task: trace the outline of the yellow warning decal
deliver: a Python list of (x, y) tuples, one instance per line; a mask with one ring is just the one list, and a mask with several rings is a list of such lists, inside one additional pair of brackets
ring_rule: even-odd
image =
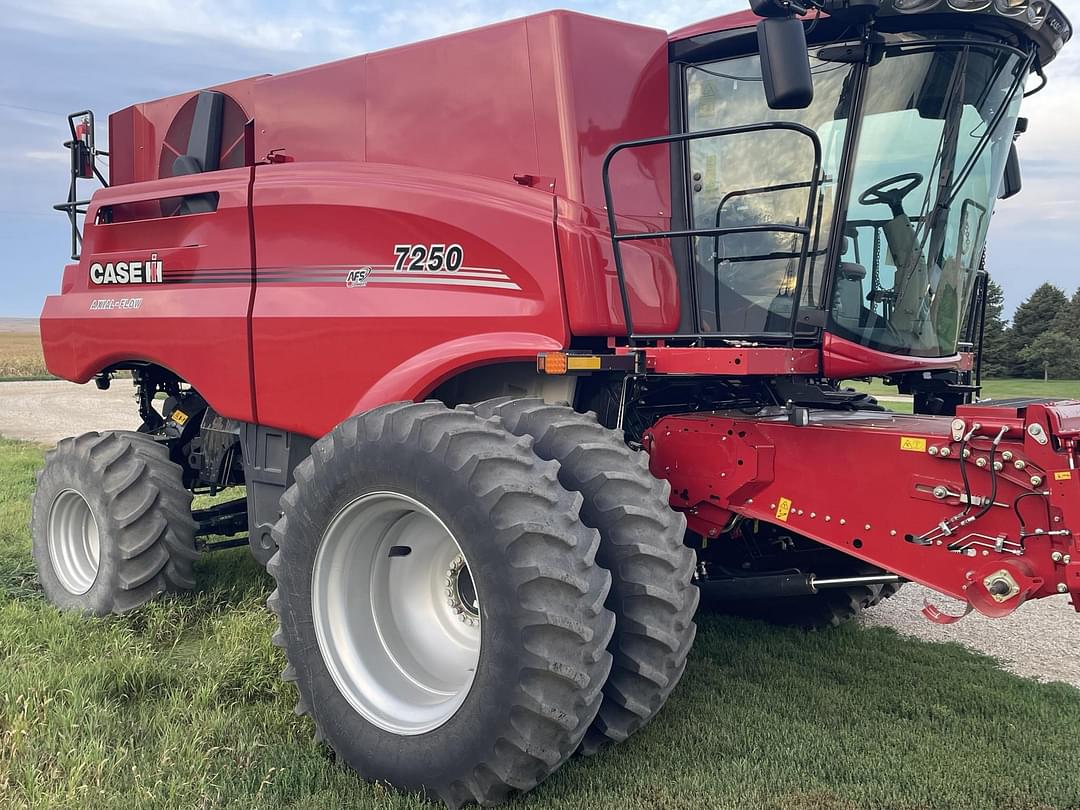
[(921, 437), (912, 437), (900, 436), (900, 449), (904, 451), (921, 452), (926, 452), (927, 440)]
[(190, 417), (179, 409), (178, 409), (172, 412), (170, 419), (178, 425), (184, 426)]
[(776, 518), (781, 521), (787, 522), (791, 511), (792, 501), (787, 498), (780, 498), (777, 507), (775, 514)]
[(1054, 479), (1058, 481), (1071, 480), (1072, 478), (1072, 472), (1067, 470), (1065, 471), (1058, 471), (1054, 473)]

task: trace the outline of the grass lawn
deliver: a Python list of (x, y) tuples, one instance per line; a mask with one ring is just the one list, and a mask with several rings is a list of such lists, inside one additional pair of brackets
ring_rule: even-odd
[[(1080, 380), (1053, 380), (1004, 378), (1006, 379), (985, 379), (983, 383), (982, 398), (999, 399), (1014, 397), (1043, 397), (1080, 399)], [(848, 385), (875, 395), (897, 396), (896, 386), (886, 386), (878, 378), (871, 382), (849, 381)]]
[[(1042, 685), (1006, 674), (987, 659), (951, 645), (932, 645), (902, 638), (889, 630), (849, 628), (809, 635), (737, 620), (703, 617), (686, 678), (656, 722), (628, 743), (590, 759), (576, 759), (514, 806), (544, 808), (748, 808), (756, 810), (854, 810), (866, 808), (934, 808), (1077, 808), (1080, 804), (1076, 734), (1080, 726), (1080, 690), (1061, 684)], [(284, 660), (269, 640), (273, 621), (263, 605), (271, 582), (241, 548), (202, 561), (197, 594), (155, 604), (124, 617), (92, 621), (58, 613), (44, 603), (35, 583), (27, 533), (28, 503), (43, 452), (35, 446), (0, 440), (0, 807), (58, 808), (404, 808), (421, 806), (419, 799), (362, 782), (313, 742), (310, 722), (293, 716), (294, 690), (277, 679)]]

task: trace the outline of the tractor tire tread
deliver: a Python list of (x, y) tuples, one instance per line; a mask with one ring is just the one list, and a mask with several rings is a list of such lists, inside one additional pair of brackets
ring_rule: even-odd
[(355, 465), (363, 463), (363, 445), (382, 441), (423, 453), (459, 475), (489, 517), (497, 550), (508, 562), (505, 575), (517, 594), (520, 612), (512, 626), (519, 627), (519, 667), (512, 705), (506, 706), (478, 756), (463, 764), (461, 775), (436, 782), (419, 767), (400, 787), (419, 789), (455, 808), (472, 801), (484, 805), (498, 804), (516, 792), (532, 789), (579, 748), (602, 703), (603, 687), (612, 664), (607, 646), (615, 630), (615, 616), (604, 607), (612, 583), (609, 573), (596, 562), (600, 536), (580, 522), (581, 495), (565, 490), (558, 481), (558, 464), (538, 460), (531, 450), (532, 441), (509, 435), (495, 419), (445, 407), (440, 402), (394, 403), (351, 418), (314, 444), (311, 455), (296, 468), (293, 485), (281, 500), (283, 514), (273, 531), (279, 549), (266, 566), (278, 585), (266, 603), (280, 621), (272, 642), (284, 648), (288, 662), (282, 676), (299, 687), (298, 712), (314, 717), (315, 733), (367, 779), (385, 779), (382, 773), (368, 772), (363, 756), (347, 757), (346, 744), (319, 715), (319, 707), (311, 696), (305, 657), (319, 652), (304, 644), (291, 620), (295, 617), (296, 577), (307, 576), (285, 562), (299, 538), (320, 537), (319, 495), (346, 481)]
[(537, 398), (514, 399), (505, 397), (463, 407), (485, 417), (497, 417), (512, 434), (533, 439), (533, 451), (544, 460), (558, 463), (558, 478), (565, 489), (581, 494), (581, 521), (599, 531), (600, 545), (596, 559), (612, 574), (612, 587), (606, 603), (617, 619), (609, 648), (614, 659), (599, 712), (582, 743), (582, 753), (592, 754), (608, 744), (622, 741), (654, 719), (680, 680), (697, 631), (693, 620), (700, 594), (691, 583), (696, 562), (694, 552), (684, 544), (685, 517), (669, 508), (670, 485), (650, 474), (646, 455), (629, 449), (620, 433), (600, 425), (594, 414), (580, 414), (566, 405), (554, 405)]

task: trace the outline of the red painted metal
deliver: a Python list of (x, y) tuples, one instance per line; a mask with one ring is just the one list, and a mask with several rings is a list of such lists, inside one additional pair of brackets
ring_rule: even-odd
[(831, 333), (824, 333), (822, 350), (822, 368), (824, 376), (841, 379), (876, 376), (886, 376), (904, 371), (951, 369), (971, 370), (972, 365), (971, 353), (961, 353), (943, 357), (933, 358), (888, 354), (850, 341)]
[[(260, 421), (310, 435), (321, 435), (350, 414), (392, 401), (422, 397), (446, 377), (483, 363), (518, 360), (533, 363), (538, 352), (562, 349), (569, 342), (555, 241), (553, 196), (543, 191), (479, 177), (433, 170), (338, 163), (299, 162), (257, 167), (254, 204), (258, 275), (251, 326)], [(466, 259), (457, 279), (393, 272), (395, 243), (461, 244)], [(383, 282), (350, 288), (345, 285), (348, 271), (360, 267), (382, 269)], [(455, 282), (484, 282), (487, 275), (507, 287), (460, 286)]]
[[(144, 361), (164, 366), (194, 384), (221, 415), (256, 422), (249, 369), (248, 309), (252, 293), (249, 200), (252, 169), (242, 168), (117, 186), (97, 191), (89, 207), (82, 258), (76, 270), (65, 272), (62, 294), (48, 297), (40, 321), (44, 354), (51, 374), (82, 383), (110, 365), (124, 361)], [(165, 265), (164, 284), (93, 284), (89, 275), (93, 263), (149, 260), (154, 253)], [(163, 217), (160, 201), (214, 189), (220, 197), (214, 213)], [(134, 221), (95, 224), (100, 208), (123, 204), (150, 210), (158, 215)]]
[[(987, 497), (990, 492), (989, 458), (995, 437), (1003, 435), (993, 459), (1002, 464), (994, 506), (978, 519), (950, 527), (950, 535), (935, 528), (964, 511), (959, 441), (953, 438), (952, 418), (875, 413), (814, 412), (809, 426), (795, 426), (781, 410), (750, 417), (740, 413), (679, 415), (662, 419), (645, 437), (652, 471), (672, 484), (671, 504), (686, 513), (690, 527), (704, 536), (717, 536), (734, 516), (774, 523), (969, 603), (986, 615), (1003, 615), (1027, 599), (1053, 595), (1063, 586), (1080, 609), (1080, 474), (1073, 441), (1079, 428), (1080, 402), (1011, 407), (960, 407), (956, 418), (964, 422), (963, 433), (980, 424), (966, 448), (972, 452), (965, 462), (974, 496)], [(987, 584), (1003, 571), (1015, 580), (1019, 589), (1005, 601), (994, 600)], [(977, 504), (968, 517), (982, 511)], [(928, 536), (929, 544), (913, 541)]]
[[(661, 346), (633, 350), (644, 356), (646, 371), (662, 374), (691, 374), (731, 376), (816, 375), (820, 370), (818, 350), (774, 347), (718, 348), (690, 348)], [(630, 349), (619, 349), (617, 353), (629, 353)]]
[[(257, 77), (214, 87), (232, 97), (254, 121), (253, 208), (246, 210), (251, 168), (159, 180), (169, 126), (192, 93), (132, 105), (110, 118), (112, 188), (97, 192), (87, 220), (83, 260), (65, 283), (65, 294), (48, 298), (41, 318), (47, 363), (56, 375), (83, 381), (115, 361), (144, 360), (166, 366), (193, 384), (220, 413), (318, 436), (356, 410), (386, 401), (424, 396), (439, 380), (481, 363), (534, 359), (537, 352), (568, 347), (571, 336), (624, 333), (605, 215), (600, 166), (607, 149), (616, 142), (668, 132), (667, 35), (662, 31), (565, 12), (553, 12), (273, 77)], [(393, 265), (395, 244), (461, 244), (467, 266), (502, 272), (517, 289), (379, 284), (347, 289), (348, 270)], [(669, 251), (652, 245), (628, 252), (630, 294), (644, 327), (668, 332), (678, 326), (679, 296)], [(668, 154), (648, 151), (628, 156), (620, 169), (628, 185), (618, 193), (626, 214), (643, 227), (668, 227), (670, 192)], [(96, 288), (88, 281), (89, 264), (110, 259), (136, 259), (156, 250), (166, 264), (166, 284)], [(222, 194), (217, 212), (185, 217), (162, 217), (158, 198), (210, 190)], [(139, 222), (96, 224), (98, 207), (123, 202), (144, 204)], [(91, 300), (140, 297), (139, 310), (89, 310)], [(522, 186), (524, 176), (551, 180)]]
[(721, 31), (730, 31), (745, 28), (752, 31), (761, 18), (748, 9), (728, 14), (695, 23), (676, 30), (669, 35), (672, 42)]

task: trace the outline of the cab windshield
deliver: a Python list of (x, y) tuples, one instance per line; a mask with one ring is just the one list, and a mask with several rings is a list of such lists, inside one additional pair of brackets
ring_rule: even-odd
[(1028, 59), (1011, 49), (978, 45), (954, 46), (913, 39), (888, 48), (882, 61), (870, 69), (854, 164), (851, 192), (843, 222), (843, 248), (831, 308), (834, 331), (850, 339), (887, 352), (933, 357), (954, 354), (982, 255), (993, 205), (997, 198), (1016, 123)]
[[(821, 171), (815, 184), (813, 141), (799, 133), (781, 129), (704, 138), (690, 143), (691, 209), (694, 228), (743, 228), (748, 225), (796, 225), (810, 230), (805, 244), (789, 233), (765, 230), (695, 238), (693, 261), (698, 319), (705, 330), (727, 335), (783, 333), (810, 327), (791, 316), (798, 296), (798, 310), (828, 308), (831, 332), (885, 352), (934, 357), (955, 353), (1010, 146), (1029, 60), (1022, 52), (990, 41), (958, 40), (955, 34), (892, 36), (870, 67), (812, 58), (816, 98), (805, 111), (771, 111), (765, 102), (756, 55), (686, 68), (688, 130), (726, 129), (761, 120), (795, 122), (815, 132), (821, 144)], [(836, 199), (847, 166), (849, 192)], [(853, 115), (860, 121), (855, 137), (849, 132)]]

